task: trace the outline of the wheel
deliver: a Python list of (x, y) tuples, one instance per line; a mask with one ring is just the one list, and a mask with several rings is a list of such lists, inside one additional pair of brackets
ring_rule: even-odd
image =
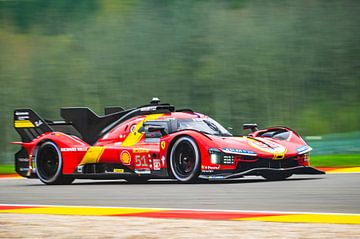
[(266, 180), (271, 181), (279, 181), (284, 180), (288, 178), (293, 175), (291, 173), (283, 172), (276, 172), (272, 173), (265, 173), (260, 176), (264, 177)]
[(196, 143), (192, 137), (184, 136), (177, 139), (171, 149), (170, 158), (170, 168), (172, 173), (177, 180), (183, 182), (192, 182), (197, 179), (200, 173), (200, 166), (201, 164), (200, 159), (200, 155), (198, 147)]
[(42, 144), (41, 144), (37, 152), (35, 161), (36, 173), (38, 177), (43, 183), (48, 184), (69, 184), (73, 182), (74, 178), (70, 177), (66, 177), (62, 175), (62, 165), (63, 165), (61, 153), (59, 149), (56, 144), (50, 141), (48, 141)]

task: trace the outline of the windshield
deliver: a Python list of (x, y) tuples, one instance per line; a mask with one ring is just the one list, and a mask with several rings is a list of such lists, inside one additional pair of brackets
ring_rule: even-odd
[(178, 122), (178, 129), (181, 130), (187, 129), (191, 129), (202, 132), (203, 133), (220, 136), (233, 136), (226, 129), (217, 122), (214, 120), (210, 118), (189, 118), (187, 119), (179, 119)]

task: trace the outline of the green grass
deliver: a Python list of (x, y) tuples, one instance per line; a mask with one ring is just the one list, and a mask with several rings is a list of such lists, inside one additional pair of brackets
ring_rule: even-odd
[(323, 167), (351, 167), (360, 166), (360, 154), (353, 154), (349, 155), (321, 155), (311, 156), (310, 158), (310, 162), (312, 166)]
[[(311, 161), (310, 161), (312, 166), (321, 167), (351, 167), (360, 166), (360, 154), (355, 154), (351, 155), (323, 155), (311, 156)], [(14, 165), (0, 165), (0, 174), (11, 174), (15, 173)]]
[(15, 166), (13, 165), (0, 165), (0, 174), (11, 174), (15, 173)]

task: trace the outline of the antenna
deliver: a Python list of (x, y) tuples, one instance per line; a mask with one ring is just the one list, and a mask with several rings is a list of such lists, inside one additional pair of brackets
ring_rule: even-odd
[(156, 97), (153, 97), (151, 101), (150, 102), (151, 105), (158, 105), (160, 103), (160, 99)]

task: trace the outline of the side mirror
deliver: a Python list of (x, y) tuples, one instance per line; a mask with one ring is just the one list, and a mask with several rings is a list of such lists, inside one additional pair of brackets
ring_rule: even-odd
[(166, 131), (165, 127), (164, 126), (156, 125), (151, 125), (147, 126), (147, 131), (150, 132), (160, 132), (162, 136), (164, 136), (168, 134)]
[(255, 124), (243, 124), (243, 129), (246, 130), (252, 130), (250, 131), (254, 132), (258, 130), (257, 125), (258, 124), (253, 123)]

